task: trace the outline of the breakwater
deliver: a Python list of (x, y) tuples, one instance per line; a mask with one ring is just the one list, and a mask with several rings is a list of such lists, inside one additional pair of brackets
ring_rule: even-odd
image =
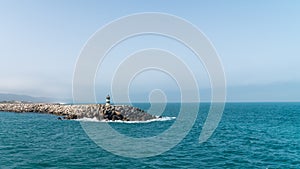
[(86, 104), (66, 105), (62, 104), (40, 103), (23, 103), (16, 102), (12, 103), (0, 103), (0, 111), (13, 112), (21, 113), (32, 112), (38, 113), (53, 114), (59, 116), (63, 116), (64, 119), (71, 119), (92, 118), (96, 118), (99, 120), (107, 120), (138, 121), (144, 121), (154, 119), (158, 118), (138, 108), (127, 105), (114, 105), (92, 104)]

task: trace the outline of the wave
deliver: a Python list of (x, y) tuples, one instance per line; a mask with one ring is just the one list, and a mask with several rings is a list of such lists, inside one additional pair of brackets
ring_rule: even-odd
[(95, 117), (93, 118), (89, 118), (83, 117), (85, 118), (78, 119), (74, 119), (75, 121), (86, 122), (103, 122), (118, 123), (148, 123), (152, 122), (167, 121), (176, 119), (176, 117), (163, 117), (149, 120), (143, 121), (130, 121), (114, 120), (116, 121), (108, 120), (99, 120)]

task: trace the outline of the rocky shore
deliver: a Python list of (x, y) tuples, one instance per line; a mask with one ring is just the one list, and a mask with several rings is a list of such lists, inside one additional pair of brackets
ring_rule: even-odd
[(84, 104), (78, 105), (80, 104), (72, 105), (57, 104), (45, 103), (38, 103), (8, 102), (5, 103), (0, 103), (0, 111), (13, 112), (21, 113), (32, 112), (38, 113), (53, 114), (58, 116), (62, 116), (62, 118), (67, 119), (95, 118), (99, 120), (107, 120), (138, 121), (144, 121), (158, 118), (153, 116), (138, 108), (126, 105), (114, 105), (92, 104)]

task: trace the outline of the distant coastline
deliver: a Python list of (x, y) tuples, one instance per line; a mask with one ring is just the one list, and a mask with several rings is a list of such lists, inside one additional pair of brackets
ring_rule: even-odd
[(28, 95), (18, 94), (4, 93), (0, 93), (0, 102), (15, 101), (27, 102), (50, 103), (71, 103), (72, 101), (72, 99), (70, 98), (61, 98), (43, 97), (36, 97)]

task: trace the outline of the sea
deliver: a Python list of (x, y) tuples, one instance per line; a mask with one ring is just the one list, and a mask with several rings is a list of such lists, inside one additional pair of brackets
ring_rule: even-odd
[[(151, 121), (145, 123), (133, 122), (129, 123), (117, 122), (101, 122), (87, 119), (81, 120), (58, 120), (56, 116), (47, 114), (0, 112), (0, 169), (21, 168), (51, 168), (55, 169), (68, 168), (153, 168), (252, 168), (300, 168), (300, 103), (259, 103), (226, 103), (222, 118), (217, 128), (206, 142), (199, 143), (199, 137), (210, 107), (210, 103), (201, 103), (197, 117), (188, 134), (178, 143), (163, 153), (148, 157), (134, 158), (118, 155), (97, 144), (83, 129), (82, 123), (98, 125), (108, 124), (116, 131), (126, 136), (140, 138), (154, 137), (167, 130), (175, 124), (182, 103), (167, 103), (163, 113), (163, 120)], [(152, 106), (148, 103), (137, 103), (132, 105), (146, 110)], [(111, 146), (116, 146), (112, 140)], [(126, 141), (123, 146), (127, 146)]]

